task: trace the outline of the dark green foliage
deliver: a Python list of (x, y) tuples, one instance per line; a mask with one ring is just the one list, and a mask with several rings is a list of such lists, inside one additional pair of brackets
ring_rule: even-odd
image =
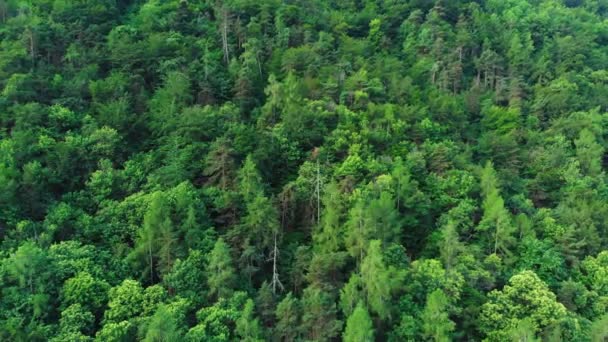
[(608, 157), (608, 6), (604, 0), (413, 0), (409, 1), (147, 0), (0, 0), (0, 341), (374, 341), (599, 341), (607, 339), (608, 289)]

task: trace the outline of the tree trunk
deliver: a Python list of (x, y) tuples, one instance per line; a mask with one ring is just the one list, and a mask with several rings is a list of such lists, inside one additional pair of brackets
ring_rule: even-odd
[(229, 62), (228, 36), (228, 11), (222, 4), (221, 13), (221, 30), (220, 28), (221, 33), (222, 45), (224, 56), (224, 60), (227, 65)]

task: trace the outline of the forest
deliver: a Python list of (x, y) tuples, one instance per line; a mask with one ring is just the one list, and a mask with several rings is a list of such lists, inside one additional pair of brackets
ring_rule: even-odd
[(0, 0), (0, 341), (67, 342), (377, 341), (608, 342), (608, 2), (604, 0)]

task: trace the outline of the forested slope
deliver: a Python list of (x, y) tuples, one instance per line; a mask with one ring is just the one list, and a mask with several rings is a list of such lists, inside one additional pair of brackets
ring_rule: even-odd
[(0, 0), (0, 340), (5, 341), (382, 341), (604, 341), (608, 333), (608, 160), (608, 3), (602, 0), (288, 0)]

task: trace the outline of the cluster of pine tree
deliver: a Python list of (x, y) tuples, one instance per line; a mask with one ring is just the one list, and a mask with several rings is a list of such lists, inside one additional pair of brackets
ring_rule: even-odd
[(5, 341), (348, 341), (605, 341), (608, 334), (608, 1), (599, 0), (0, 0), (0, 340)]

